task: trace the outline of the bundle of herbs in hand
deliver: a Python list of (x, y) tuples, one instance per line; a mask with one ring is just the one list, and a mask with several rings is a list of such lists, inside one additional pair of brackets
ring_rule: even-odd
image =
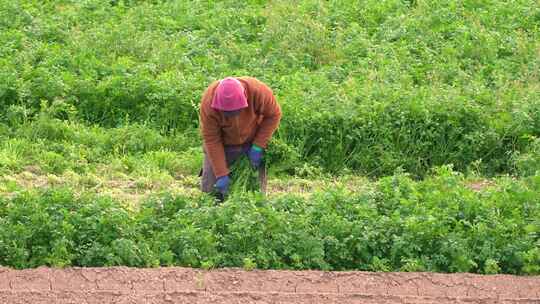
[(223, 199), (224, 201), (228, 197), (233, 197), (243, 193), (252, 192), (260, 192), (261, 188), (259, 177), (259, 171), (252, 166), (247, 156), (242, 156), (234, 162), (231, 166), (230, 170), (231, 184), (229, 188), (229, 193)]

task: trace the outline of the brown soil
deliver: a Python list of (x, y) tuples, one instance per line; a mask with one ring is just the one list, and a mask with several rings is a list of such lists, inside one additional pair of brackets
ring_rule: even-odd
[(137, 269), (124, 267), (104, 268), (73, 268), (61, 269), (41, 268), (29, 270), (14, 270), (0, 267), (0, 303), (20, 304), (33, 303), (49, 304), (54, 303), (153, 303), (226, 303), (346, 303), (435, 303), (439, 304), (454, 303), (533, 303), (540, 304), (540, 276), (524, 277), (505, 275), (494, 275), (486, 276), (467, 274), (403, 273), (337, 272), (303, 271), (246, 271), (235, 269), (227, 269), (206, 271), (184, 268)]

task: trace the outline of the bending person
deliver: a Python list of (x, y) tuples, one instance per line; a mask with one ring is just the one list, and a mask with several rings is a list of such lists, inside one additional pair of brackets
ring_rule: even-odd
[(201, 133), (203, 141), (204, 157), (201, 182), (201, 191), (210, 193), (215, 190), (223, 197), (229, 192), (230, 174), (229, 166), (241, 156), (247, 155), (253, 167), (259, 171), (259, 177), (262, 192), (266, 192), (266, 169), (262, 160), (265, 149), (274, 132), (279, 125), (281, 117), (281, 110), (272, 91), (267, 85), (253, 77), (230, 77), (214, 82), (204, 91), (200, 107), (200, 121)]

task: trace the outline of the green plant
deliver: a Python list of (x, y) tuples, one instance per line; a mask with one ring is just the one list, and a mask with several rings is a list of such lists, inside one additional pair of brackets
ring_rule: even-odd
[(230, 195), (234, 196), (236, 194), (246, 193), (247, 192), (260, 191), (260, 182), (258, 176), (258, 171), (253, 168), (247, 156), (243, 156), (236, 160), (230, 168), (231, 172), (231, 178)]
[(539, 274), (538, 221), (540, 213), (540, 180), (537, 175), (524, 181), (507, 178), (495, 179), (489, 190), (477, 192), (469, 188), (467, 179), (447, 166), (436, 170), (425, 180), (415, 181), (402, 173), (371, 183), (361, 192), (349, 192), (346, 188), (326, 190), (304, 198), (292, 194), (270, 198), (254, 193), (239, 193), (218, 206), (209, 195), (155, 195), (146, 200), (137, 208), (129, 208), (117, 201), (93, 194), (74, 195), (70, 189), (58, 188), (33, 193), (22, 191), (11, 197), (0, 197), (0, 264), (19, 268), (36, 267), (42, 265), (102, 266), (121, 265), (141, 267), (172, 265), (207, 268), (234, 267), (273, 269), (294, 269), (457, 272), (523, 274)]

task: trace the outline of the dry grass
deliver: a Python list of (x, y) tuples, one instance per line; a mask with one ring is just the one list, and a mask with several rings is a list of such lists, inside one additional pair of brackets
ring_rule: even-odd
[[(133, 173), (129, 174), (114, 170), (110, 166), (102, 165), (95, 172), (79, 173), (69, 170), (57, 175), (44, 172), (37, 166), (27, 167), (21, 172), (0, 177), (0, 195), (12, 195), (20, 191), (31, 190), (40, 190), (55, 187), (69, 187), (76, 193), (94, 193), (109, 196), (130, 205), (136, 205), (150, 196), (166, 192), (174, 194), (182, 194), (193, 195), (199, 193), (199, 177), (195, 175), (181, 175), (173, 176), (166, 172), (155, 172), (151, 176)], [(344, 188), (353, 192), (364, 191), (370, 182), (365, 178), (356, 176), (344, 176), (336, 178), (329, 178), (311, 179), (291, 177), (283, 178), (270, 178), (268, 182), (268, 196), (276, 196), (292, 193), (306, 198), (317, 191), (339, 188)]]

